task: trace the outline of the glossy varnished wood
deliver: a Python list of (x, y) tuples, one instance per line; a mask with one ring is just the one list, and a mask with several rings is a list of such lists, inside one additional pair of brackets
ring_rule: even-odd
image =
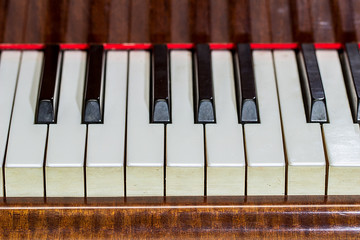
[[(147, 42), (160, 43), (171, 42), (176, 43), (233, 42), (237, 43), (260, 42), (342, 42), (360, 41), (360, 0), (56, 0), (0, 0), (0, 43), (122, 43), (126, 42), (141, 43)], [(327, 239), (331, 238), (356, 239), (360, 230), (360, 196), (293, 196), (288, 197), (189, 197), (141, 198), (0, 198), (0, 239), (46, 239), (157, 238), (205, 239), (236, 238), (260, 239), (264, 237), (290, 239)]]
[(334, 21), (335, 33), (338, 42), (351, 42), (356, 41), (355, 29), (354, 18), (352, 14), (353, 8), (353, 3), (351, 0), (350, 2), (339, 0), (333, 0), (332, 2), (333, 14), (333, 19), (337, 19), (337, 21)]
[(50, 198), (46, 199), (38, 198), (8, 198), (0, 203), (0, 238), (5, 239), (17, 238), (40, 239), (90, 239), (109, 238), (113, 239), (124, 238), (130, 239), (143, 238), (181, 239), (198, 238), (208, 239), (231, 238), (240, 238), (255, 239), (267, 237), (272, 239), (276, 238), (287, 239), (326, 239), (330, 238), (354, 239), (358, 236), (360, 217), (360, 205), (358, 196), (333, 196), (329, 197), (319, 196), (294, 196), (290, 197), (176, 197), (138, 198)]
[(291, 1), (291, 14), (292, 18), (291, 19), (292, 25), (293, 39), (301, 39), (302, 42), (313, 42), (312, 27), (309, 0), (293, 0), (295, 1)]
[(56, 43), (60, 42), (75, 43), (132, 42), (136, 43), (145, 42), (161, 43), (170, 42), (176, 43), (183, 42), (203, 43), (210, 42), (313, 42), (358, 41), (360, 34), (360, 3), (356, 0), (234, 0), (87, 0), (60, 0), (56, 1), (46, 0), (0, 0), (0, 40), (5, 43)]

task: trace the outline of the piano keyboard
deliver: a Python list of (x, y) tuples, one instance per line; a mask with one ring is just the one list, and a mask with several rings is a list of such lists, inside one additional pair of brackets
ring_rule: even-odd
[(46, 46), (44, 50), (2, 50), (0, 58), (0, 152), (2, 156), (0, 194), (9, 197), (69, 197), (130, 196), (303, 195), (360, 195), (360, 100), (360, 56), (357, 44), (346, 44), (344, 51), (315, 49), (312, 44), (303, 44), (299, 50), (251, 50), (249, 44), (238, 44), (234, 50), (211, 50), (207, 44), (199, 44), (192, 50), (170, 50), (164, 45), (154, 45), (153, 50), (107, 50), (101, 45), (93, 45), (87, 50), (64, 50), (55, 45)]

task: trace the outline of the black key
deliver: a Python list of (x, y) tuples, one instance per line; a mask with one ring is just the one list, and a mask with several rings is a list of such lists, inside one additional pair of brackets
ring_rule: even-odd
[(59, 45), (47, 45), (44, 50), (44, 60), (43, 64), (41, 77), (40, 82), (40, 87), (38, 97), (37, 112), (35, 122), (39, 124), (48, 124), (56, 122), (56, 114), (60, 76), (60, 72), (61, 56), (60, 49)]
[(358, 45), (357, 43), (346, 43), (345, 46), (345, 52), (342, 59), (343, 67), (346, 79), (345, 83), (346, 83), (347, 88), (351, 106), (353, 111), (353, 115), (355, 122), (360, 122), (360, 57)]
[(238, 116), (240, 123), (258, 123), (259, 121), (257, 102), (255, 81), (252, 55), (251, 51), (250, 44), (238, 44), (237, 47), (235, 57), (235, 68), (236, 72), (235, 77), (236, 92), (237, 98)]
[(151, 122), (156, 123), (168, 123), (171, 121), (170, 106), (170, 92), (169, 69), (169, 65), (168, 48), (164, 43), (160, 45), (154, 45), (153, 49), (152, 60), (152, 76), (151, 107)]
[(308, 122), (312, 122), (323, 123), (328, 121), (327, 115), (325, 94), (319, 69), (314, 47), (313, 44), (301, 44), (301, 50), (299, 56), (300, 67), (301, 77), (301, 84), (304, 100), (305, 106)]
[(194, 57), (194, 83), (195, 119), (197, 123), (215, 123), (215, 109), (214, 98), (212, 77), (211, 64), (211, 58), (210, 49), (208, 44), (197, 44), (196, 47)]
[(83, 114), (83, 123), (101, 123), (103, 119), (102, 120), (103, 94), (104, 76), (103, 72), (104, 66), (104, 49), (102, 45), (91, 45), (88, 51), (86, 82), (84, 95)]

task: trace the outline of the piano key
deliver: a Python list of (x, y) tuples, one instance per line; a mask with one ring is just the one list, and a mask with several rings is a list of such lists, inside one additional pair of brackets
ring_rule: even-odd
[(247, 162), (247, 195), (283, 195), (285, 190), (285, 163), (282, 138), (279, 109), (274, 71), (273, 62), (273, 57), (271, 51), (253, 51), (253, 55), (257, 93), (258, 99), (259, 117), (261, 120), (261, 124), (244, 124), (244, 131)]
[(217, 120), (216, 124), (209, 124), (205, 125), (207, 168), (207, 196), (222, 195), (244, 195), (245, 191), (245, 161), (242, 124), (238, 124), (234, 78), (233, 63), (232, 55), (230, 51), (212, 51), (212, 65), (214, 85), (214, 95), (216, 99), (217, 106), (216, 110)]
[(48, 197), (85, 197), (84, 191), (85, 187), (84, 178), (84, 164), (86, 136), (86, 125), (81, 124), (81, 110), (83, 95), (86, 61), (86, 53), (81, 51), (64, 51), (59, 104), (58, 113), (57, 124), (53, 124), (49, 126), (45, 173), (46, 177), (46, 193)]
[(313, 44), (301, 44), (301, 50), (299, 53), (299, 63), (301, 74), (301, 78), (302, 90), (304, 95), (304, 99), (307, 116), (309, 122), (314, 122), (323, 123), (328, 121), (327, 116), (326, 103), (325, 99), (325, 95), (323, 87), (321, 75), (320, 74), (318, 65)]
[(241, 123), (255, 123), (259, 122), (256, 97), (255, 82), (253, 66), (253, 61), (251, 53), (251, 49), (249, 44), (238, 44), (236, 50), (235, 59), (236, 67), (235, 65), (236, 75), (235, 73), (236, 81), (235, 79), (236, 87), (237, 98), (238, 114), (238, 118)]
[(187, 196), (192, 195), (199, 196), (204, 195), (204, 143), (203, 126), (198, 124), (194, 124), (192, 76), (192, 55), (190, 51), (171, 51), (170, 55), (171, 65), (172, 97), (172, 124), (166, 125), (166, 178), (166, 196)]
[(160, 45), (154, 45), (152, 57), (152, 88), (151, 95), (152, 101), (151, 108), (152, 106), (151, 117), (152, 115), (151, 121), (154, 123), (166, 123), (170, 122), (170, 93), (169, 70), (169, 63), (168, 50), (166, 44)]
[(322, 137), (321, 128), (319, 123), (307, 123), (303, 102), (295, 52), (293, 51), (278, 50), (273, 52), (280, 106), (282, 123), (283, 129), (284, 143), (286, 150), (288, 169), (287, 195), (325, 195), (325, 182), (326, 162), (324, 152)]
[(58, 95), (59, 81), (60, 76), (61, 54), (59, 45), (47, 45), (44, 50), (44, 60), (42, 73), (40, 83), (39, 95), (37, 109), (36, 119), (36, 123), (40, 123), (45, 124), (54, 123), (56, 118), (57, 99)]
[(354, 122), (360, 122), (360, 100), (359, 102), (360, 96), (360, 57), (358, 45), (357, 43), (346, 43), (345, 46), (345, 51), (343, 52), (342, 59), (345, 81), (348, 92), (350, 103), (351, 109), (353, 114)]
[(34, 125), (34, 117), (36, 112), (37, 96), (43, 58), (43, 53), (39, 51), (28, 51), (22, 53), (21, 61), (17, 84), (9, 135), (7, 153), (5, 163), (5, 171), (6, 197), (40, 197), (44, 196), (44, 188), (43, 171), (44, 157), (47, 134), (47, 125)]
[(356, 195), (360, 193), (359, 177), (360, 175), (360, 136), (359, 125), (353, 123), (353, 121), (348, 101), (338, 54), (336, 50), (317, 50), (316, 53), (318, 60), (320, 72), (323, 80), (324, 89), (327, 99), (327, 106), (330, 123), (323, 124), (323, 131), (325, 147), (329, 164), (328, 175), (328, 195)]
[(3, 169), (2, 169), (5, 156), (6, 149), (8, 137), (9, 127), (11, 116), (16, 86), (17, 79), (21, 58), (21, 51), (2, 51), (0, 61), (0, 155), (1, 157), (0, 162), (1, 166), (0, 175), (0, 196), (3, 197)]
[(102, 119), (103, 99), (104, 75), (103, 70), (105, 65), (104, 62), (104, 49), (102, 45), (91, 45), (88, 51), (87, 69), (86, 78), (86, 83), (84, 95), (83, 116), (83, 123), (100, 123), (104, 120)]
[(126, 102), (127, 78), (127, 66), (128, 53), (124, 51), (108, 51), (106, 59), (106, 81), (104, 101), (104, 118), (107, 120), (102, 124), (92, 124), (88, 126), (87, 148), (86, 171), (86, 184), (88, 197), (97, 197), (124, 196), (124, 161), (125, 139)]
[(213, 86), (211, 68), (211, 58), (210, 49), (208, 44), (197, 44), (196, 47), (194, 57), (194, 77), (195, 75), (194, 84), (195, 112), (195, 116), (196, 122), (201, 123), (215, 123), (215, 107), (213, 93)]
[(127, 143), (126, 157), (127, 161), (126, 166), (126, 196), (163, 196), (164, 192), (164, 125), (150, 124), (150, 119), (149, 115), (150, 109), (150, 54), (146, 51), (131, 51), (129, 57), (128, 89), (127, 122)]

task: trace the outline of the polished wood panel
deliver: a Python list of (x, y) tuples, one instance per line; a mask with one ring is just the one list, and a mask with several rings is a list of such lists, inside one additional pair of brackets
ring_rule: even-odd
[(230, 26), (229, 25), (229, 8), (228, 1), (218, 0), (211, 0), (210, 3), (210, 21), (211, 31), (210, 38), (212, 42), (230, 42), (229, 33)]
[(50, 198), (46, 199), (38, 198), (8, 198), (0, 203), (0, 239), (93, 239), (107, 238), (116, 239), (120, 238), (133, 239), (157, 238), (168, 239), (180, 238), (184, 239), (195, 238), (214, 239), (235, 238), (258, 239), (266, 237), (272, 239), (326, 239), (331, 238), (354, 239), (358, 237), (360, 217), (359, 196), (313, 196), (267, 197), (185, 197), (103, 198)]
[(166, 0), (152, 0), (151, 2), (150, 17), (151, 21), (149, 21), (151, 35), (150, 36), (150, 41), (154, 43), (157, 43), (170, 42), (170, 33), (171, 23), (170, 12), (171, 14), (170, 5), (170, 1)]
[(249, 12), (250, 12), (248, 0), (230, 0), (229, 6), (229, 10), (230, 34), (230, 39), (234, 42), (249, 42), (251, 37), (250, 30), (250, 16)]
[(211, 28), (210, 23), (211, 25), (210, 16), (210, 5), (209, 0), (198, 0), (196, 1), (191, 1), (190, 10), (191, 23), (192, 37), (191, 41), (192, 40), (193, 42), (195, 38), (199, 43), (205, 43), (210, 41), (210, 34)]
[[(68, 0), (67, 18), (66, 17), (65, 30), (65, 36), (63, 42), (72, 43), (86, 43), (88, 39), (89, 29), (92, 26), (89, 26), (89, 18), (90, 4), (90, 0)], [(49, 31), (54, 32), (59, 31), (55, 29), (52, 29)], [(47, 38), (45, 42), (51, 42)], [(58, 41), (54, 41), (55, 44)], [(67, 0), (63, 0), (63, 1), (67, 1)]]
[(335, 42), (358, 41), (360, 34), (360, 4), (358, 0), (59, 0), (55, 1), (47, 0), (0, 0), (0, 41), (6, 43), (55, 43), (59, 42), (74, 43), (132, 42), (137, 43), (145, 42), (160, 43), (171, 42), (175, 43), (188, 42), (200, 43), (205, 42), (316, 42)]
[[(135, 43), (236, 42), (344, 42), (360, 40), (360, 0), (56, 0), (0, 0), (0, 43), (118, 43), (131, 42)], [(360, 216), (360, 196), (289, 196), (287, 197), (192, 197), (124, 198), (0, 198), (0, 239), (76, 239), (125, 238), (130, 239), (143, 238), (219, 239), (223, 238), (274, 239), (327, 239), (331, 238), (358, 239)]]
[(356, 35), (356, 40), (359, 41), (360, 39), (360, 1), (356, 0), (353, 0), (351, 1), (352, 5), (352, 16), (354, 24)]
[(189, 13), (190, 5), (190, 0), (170, 0), (171, 14), (170, 36), (171, 42), (191, 42), (191, 28), (190, 30), (191, 25), (190, 12)]
[(35, 43), (44, 42), (45, 40), (45, 35), (46, 31), (45, 26), (47, 13), (48, 5), (50, 2), (47, 0), (29, 0), (28, 3), (27, 11), (26, 15), (27, 17), (25, 22), (24, 35), (24, 41), (28, 43)]
[(317, 1), (310, 0), (311, 13), (313, 28), (313, 33), (314, 41), (317, 42), (335, 42), (334, 30), (333, 23), (333, 19), (330, 2), (329, 0), (315, 0)]
[(334, 21), (335, 33), (336, 37), (336, 41), (341, 42), (349, 42), (356, 41), (355, 28), (354, 20), (353, 17), (352, 13), (353, 9), (353, 2), (351, 1), (349, 2), (341, 0), (333, 0), (332, 2), (333, 14), (333, 19), (337, 19), (337, 21)]
[(120, 0), (118, 1), (111, 1), (109, 16), (109, 23), (108, 42), (111, 43), (120, 43), (129, 42), (129, 28), (128, 24), (130, 15), (130, 12), (128, 11), (130, 4), (130, 0)]
[(1, 18), (0, 20), (5, 22), (0, 22), (0, 25), (2, 25), (5, 27), (0, 29), (1, 35), (3, 35), (3, 42), (8, 43), (21, 43), (26, 42), (24, 38), (25, 24), (27, 17), (28, 0), (13, 0), (11, 1), (7, 1), (7, 5), (6, 9), (5, 18)]
[[(6, 14), (7, 5), (7, 1), (5, 0), (0, 0), (0, 29), (4, 29), (5, 26), (4, 26)], [(4, 39), (3, 38), (4, 31), (0, 31), (0, 41)]]
[(271, 42), (271, 34), (270, 23), (271, 19), (269, 15), (269, 0), (251, 0), (249, 1), (250, 13), (250, 24), (251, 42), (260, 43), (260, 42), (269, 43)]
[(295, 1), (291, 1), (292, 25), (293, 38), (297, 41), (304, 42), (304, 43), (313, 42), (313, 32), (312, 34), (313, 29), (312, 25), (310, 9), (310, 5), (309, 1), (312, 1), (310, 0), (293, 0)]
[(104, 39), (108, 39), (109, 31), (109, 17), (111, 4), (111, 0), (106, 0), (102, 1), (92, 0), (91, 3), (90, 8), (89, 29), (88, 38), (87, 42), (100, 42)]
[(287, 0), (270, 0), (270, 4), (271, 26), (272, 42), (293, 42), (293, 35), (291, 27), (292, 19), (290, 8), (290, 2)]

